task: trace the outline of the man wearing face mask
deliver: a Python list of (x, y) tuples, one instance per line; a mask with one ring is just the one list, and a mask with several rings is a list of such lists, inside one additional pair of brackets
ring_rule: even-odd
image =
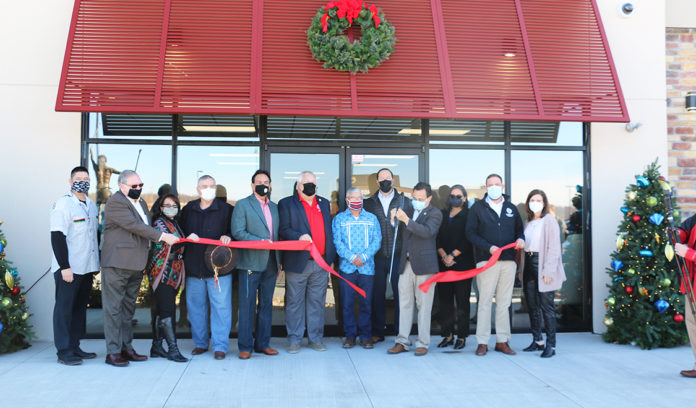
[[(229, 347), (229, 336), (232, 320), (232, 275), (219, 276), (217, 287), (215, 282), (214, 273), (205, 258), (206, 245), (188, 243), (184, 253), (184, 263), (186, 271), (185, 289), (187, 309), (194, 346), (191, 355), (199, 355), (207, 351), (211, 343), (214, 353), (214, 359), (219, 360), (224, 359)], [(220, 240), (224, 244), (231, 242), (231, 222), (233, 207), (228, 203), (216, 199), (216, 181), (211, 175), (203, 175), (198, 180), (197, 191), (200, 198), (187, 203), (181, 212), (180, 225), (185, 235), (193, 234), (192, 239), (204, 238)], [(207, 312), (210, 304), (210, 313)]]
[[(240, 249), (240, 257), (237, 266), (239, 273), (239, 321), (238, 344), (240, 359), (250, 359), (252, 350), (267, 355), (277, 355), (278, 351), (270, 347), (272, 319), (272, 303), (278, 269), (280, 262), (280, 254), (274, 250)], [(277, 205), (270, 200), (271, 186), (270, 174), (265, 170), (256, 170), (251, 179), (252, 195), (238, 201), (233, 214), (231, 228), (233, 237), (239, 241), (257, 241), (266, 240), (271, 241), (278, 240), (279, 218)], [(254, 317), (256, 313), (256, 326), (254, 331)]]
[(127, 366), (130, 361), (145, 361), (147, 357), (136, 353), (132, 346), (133, 333), (132, 320), (135, 310), (135, 305), (148, 257), (150, 242), (163, 241), (172, 246), (180, 239), (173, 234), (162, 232), (151, 226), (151, 216), (146, 203), (140, 196), (143, 184), (138, 174), (130, 170), (125, 170), (118, 176), (119, 191), (112, 195), (106, 203), (104, 214), (104, 225), (103, 246), (101, 255), (102, 277), (102, 300), (104, 315), (104, 331), (107, 348), (106, 363), (117, 367)]
[(334, 242), (339, 260), (339, 269), (342, 276), (347, 280), (365, 291), (366, 297), (358, 297), (359, 303), (359, 318), (356, 324), (354, 304), (357, 294), (345, 281), (340, 281), (340, 290), (344, 330), (346, 338), (343, 344), (343, 348), (352, 348), (355, 344), (356, 335), (360, 335), (360, 344), (363, 348), (370, 349), (374, 347), (371, 338), (371, 304), (374, 273), (374, 255), (380, 249), (381, 233), (379, 223), (375, 215), (364, 210), (362, 191), (358, 188), (350, 188), (346, 195), (347, 209), (334, 217), (332, 228), (334, 235)]
[[(410, 200), (404, 198), (403, 193), (399, 193), (393, 186), (393, 175), (390, 169), (384, 168), (377, 171), (377, 179), (378, 191), (364, 200), (364, 209), (376, 216), (379, 222), (382, 236), (381, 247), (374, 257), (375, 267), (371, 317), (372, 323), (372, 343), (383, 341), (385, 337), (386, 315), (386, 298), (387, 279), (391, 268), (391, 283), (394, 299), (394, 323), (397, 330), (399, 326), (399, 300), (398, 296), (399, 266), (399, 260), (398, 255), (401, 250), (402, 239), (401, 232), (397, 233), (396, 244), (394, 246), (395, 230), (394, 226), (390, 221), (389, 213), (394, 209), (401, 208), (408, 213), (412, 211)], [(392, 258), (392, 252), (397, 255)]]
[(86, 308), (94, 274), (99, 272), (99, 259), (97, 237), (98, 226), (96, 205), (87, 195), (90, 185), (88, 170), (80, 165), (72, 170), (70, 179), (71, 191), (56, 201), (50, 212), (50, 221), (51, 241), (53, 249), (52, 269), (56, 286), (53, 318), (54, 340), (59, 363), (67, 365), (82, 365), (82, 360), (96, 358), (96, 354), (83, 351), (79, 347), (80, 339), (84, 334), (86, 315)]
[(401, 209), (393, 209), (390, 214), (390, 221), (400, 223), (399, 231), (403, 231), (403, 244), (399, 257), (399, 298), (400, 316), (398, 333), (394, 347), (388, 350), (388, 354), (396, 354), (407, 351), (411, 345), (409, 338), (412, 326), (415, 306), (417, 314), (418, 335), (415, 343), (416, 347), (415, 356), (422, 356), (427, 354), (430, 340), (431, 312), (435, 289), (433, 284), (425, 294), (418, 287), (438, 271), (438, 259), (436, 245), (436, 239), (442, 219), (441, 211), (430, 205), (432, 198), (431, 186), (424, 182), (420, 182), (414, 186), (412, 196), (412, 209), (408, 213)]
[[(319, 266), (310, 256), (309, 251), (285, 251), (282, 255), (282, 260), (286, 283), (286, 325), (289, 343), (288, 352), (293, 354), (299, 352), (306, 325), (309, 343), (309, 347), (317, 351), (326, 351), (326, 346), (322, 343), (323, 336), (326, 292), (328, 285), (328, 273)], [(280, 200), (278, 206), (280, 218), (279, 235), (282, 240), (304, 240), (313, 242), (328, 265), (333, 263), (336, 253), (332, 237), (332, 229), (329, 200), (316, 194), (316, 176), (311, 171), (304, 171), (299, 175), (296, 187), (297, 194)]]
[[(470, 208), (467, 220), (466, 231), (467, 237), (474, 247), (477, 267), (483, 266), (498, 248), (516, 241), (516, 249), (524, 249), (524, 232), (521, 218), (517, 209), (503, 194), (504, 188), (502, 177), (496, 174), (491, 174), (486, 179), (487, 194)], [(491, 332), (491, 320), (492, 298), (496, 297), (496, 312), (495, 316), (496, 336), (495, 350), (510, 355), (516, 354), (508, 345), (511, 336), (509, 310), (516, 272), (515, 253), (514, 248), (503, 251), (498, 261), (489, 269), (476, 276), (476, 281), (479, 292), (476, 335), (478, 344), (475, 354), (481, 356), (486, 355)]]

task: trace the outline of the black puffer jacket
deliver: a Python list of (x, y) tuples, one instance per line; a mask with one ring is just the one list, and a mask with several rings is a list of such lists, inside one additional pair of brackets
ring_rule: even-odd
[[(376, 255), (386, 258), (391, 258), (392, 250), (394, 243), (394, 236), (395, 228), (391, 225), (390, 220), (388, 215), (392, 209), (400, 207), (408, 213), (412, 213), (412, 207), (410, 199), (394, 189), (395, 194), (390, 203), (386, 217), (384, 214), (383, 208), (378, 196), (379, 191), (364, 200), (363, 205), (365, 210), (375, 215), (379, 222), (381, 230), (382, 236), (381, 248)], [(399, 255), (402, 244), (402, 236), (398, 233), (395, 253)]]

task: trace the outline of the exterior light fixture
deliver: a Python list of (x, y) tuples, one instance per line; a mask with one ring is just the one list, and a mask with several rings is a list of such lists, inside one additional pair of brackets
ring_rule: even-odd
[(690, 113), (696, 113), (696, 91), (691, 91), (686, 93), (685, 102), (686, 111)]

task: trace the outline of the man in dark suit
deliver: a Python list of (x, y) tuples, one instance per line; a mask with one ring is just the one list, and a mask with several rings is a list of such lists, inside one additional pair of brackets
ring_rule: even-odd
[[(273, 250), (240, 249), (240, 257), (237, 266), (239, 273), (239, 297), (240, 301), (239, 316), (238, 346), (240, 359), (249, 359), (252, 350), (268, 355), (278, 355), (277, 350), (270, 348), (272, 317), (272, 301), (280, 260), (278, 252)], [(231, 230), (234, 240), (247, 241), (273, 240), (278, 238), (279, 218), (277, 205), (270, 200), (271, 182), (269, 173), (264, 170), (257, 170), (252, 177), (252, 194), (236, 203), (231, 222)], [(255, 334), (255, 340), (253, 335), (255, 311), (257, 316)], [(258, 309), (256, 302), (258, 292)]]
[[(322, 341), (324, 325), (324, 315), (326, 292), (328, 285), (328, 274), (311, 258), (308, 251), (285, 251), (282, 258), (286, 284), (286, 325), (289, 343), (288, 353), (298, 353), (305, 329), (305, 315), (309, 346), (315, 350), (325, 352), (326, 348)], [(297, 194), (280, 200), (278, 205), (280, 217), (279, 237), (284, 240), (304, 240), (313, 242), (328, 265), (333, 263), (336, 253), (333, 242), (329, 200), (316, 195), (316, 176), (311, 171), (305, 171), (300, 174), (296, 186)]]
[(140, 196), (143, 184), (137, 173), (125, 169), (119, 176), (119, 190), (109, 198), (105, 205), (103, 245), (101, 256), (102, 276), (102, 299), (104, 315), (104, 330), (107, 349), (106, 363), (116, 366), (127, 366), (130, 361), (146, 361), (146, 356), (137, 354), (132, 347), (132, 320), (135, 309), (135, 305), (147, 260), (150, 242), (163, 241), (172, 246), (179, 240), (175, 235), (161, 232), (150, 226), (151, 220), (146, 203)]
[(403, 245), (400, 254), (400, 274), (398, 287), (400, 312), (399, 331), (395, 346), (387, 351), (391, 354), (397, 354), (408, 350), (411, 343), (409, 339), (415, 306), (417, 310), (418, 335), (416, 341), (415, 355), (421, 356), (426, 354), (430, 341), (431, 312), (434, 294), (434, 284), (425, 294), (417, 287), (438, 272), (438, 258), (436, 246), (436, 238), (442, 219), (442, 212), (430, 204), (432, 197), (431, 185), (420, 181), (413, 189), (412, 198), (412, 209), (407, 209), (408, 213), (401, 209), (393, 209), (390, 214), (393, 223), (396, 218), (401, 224), (398, 229), (403, 232)]

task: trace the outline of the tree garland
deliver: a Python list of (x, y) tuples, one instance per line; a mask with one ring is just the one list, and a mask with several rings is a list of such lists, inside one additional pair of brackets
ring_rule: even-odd
[[(340, 0), (330, 2), (324, 7), (318, 10), (307, 32), (307, 42), (314, 58), (319, 62), (323, 62), (323, 67), (327, 69), (333, 68), (339, 71), (348, 71), (354, 74), (358, 72), (365, 72), (379, 65), (388, 58), (393, 51), (396, 40), (394, 33), (394, 27), (385, 19), (384, 14), (373, 5), (369, 5), (361, 0)], [(361, 27), (362, 38), (351, 42), (344, 33), (354, 22)]]

